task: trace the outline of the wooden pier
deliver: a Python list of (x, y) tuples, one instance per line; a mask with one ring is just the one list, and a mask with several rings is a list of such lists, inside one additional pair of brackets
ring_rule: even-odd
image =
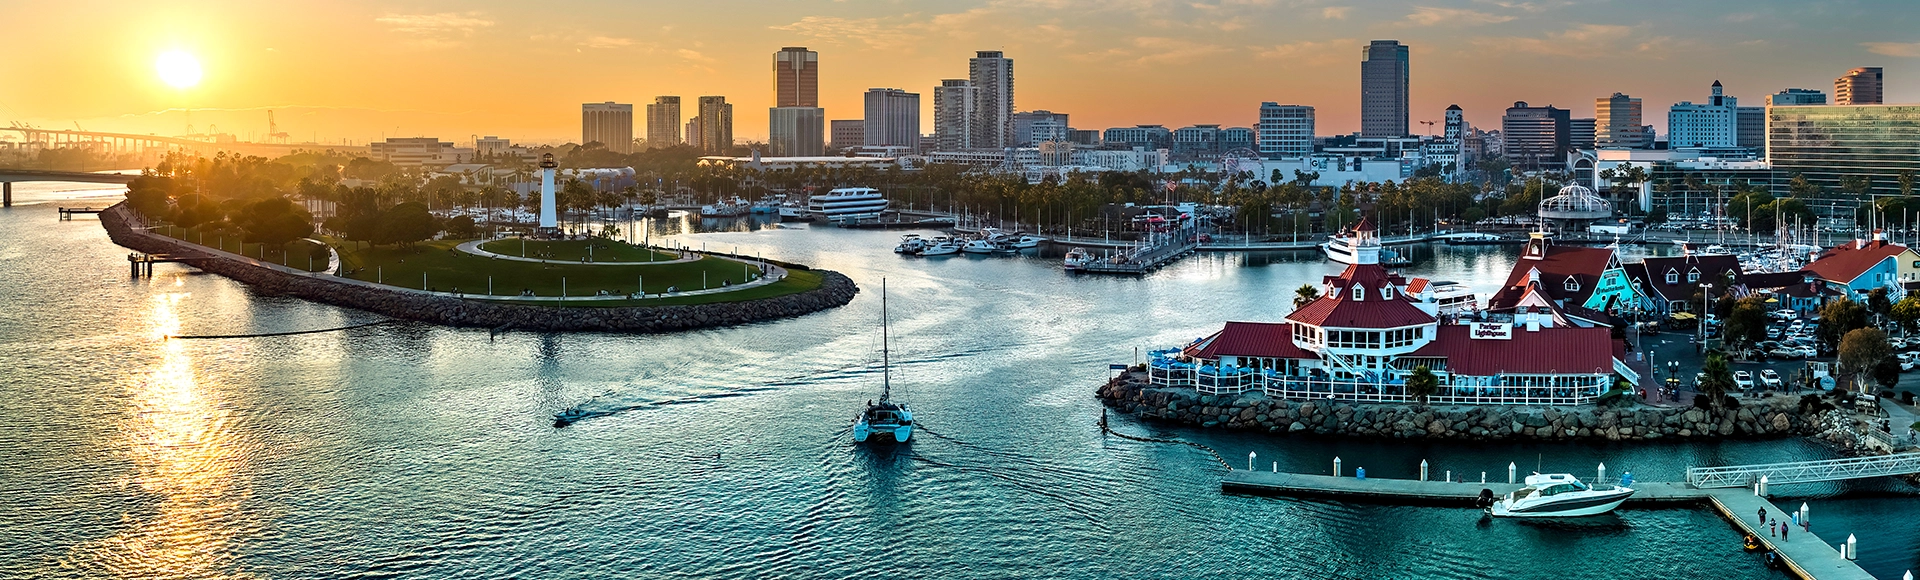
[(130, 263), (130, 277), (136, 278), (153, 276), (153, 265), (157, 263), (191, 263), (207, 259), (205, 256), (194, 256), (163, 254), (130, 253), (127, 257)]
[(103, 212), (108, 208), (84, 207), (73, 208), (65, 207), (58, 207), (59, 219), (62, 221), (70, 221), (73, 215), (80, 214), (98, 214)]
[(1120, 255), (1109, 257), (1105, 256), (1089, 260), (1076, 271), (1085, 273), (1131, 275), (1144, 275), (1194, 253), (1199, 246), (1190, 234), (1179, 234), (1177, 239), (1188, 240), (1183, 242), (1166, 244), (1145, 249), (1137, 254), (1126, 255), (1121, 259), (1116, 260)]
[[(1837, 549), (1810, 531), (1796, 530), (1785, 540), (1769, 533), (1768, 526), (1758, 521), (1759, 510), (1766, 509), (1769, 519), (1784, 523), (1791, 522), (1789, 514), (1747, 488), (1700, 489), (1684, 483), (1638, 482), (1633, 485), (1637, 493), (1622, 505), (1634, 506), (1709, 505), (1743, 533), (1752, 535), (1767, 549), (1776, 553), (1786, 568), (1804, 580), (1874, 580), (1854, 562), (1842, 557)], [(1334, 499), (1359, 502), (1472, 507), (1483, 488), (1502, 496), (1523, 486), (1501, 482), (1425, 481), (1233, 470), (1222, 477), (1221, 492)]]

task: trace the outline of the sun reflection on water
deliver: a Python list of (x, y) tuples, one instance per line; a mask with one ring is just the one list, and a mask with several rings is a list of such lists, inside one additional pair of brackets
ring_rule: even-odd
[(179, 306), (187, 293), (161, 293), (154, 297), (151, 335), (159, 340), (157, 364), (146, 374), (128, 382), (126, 396), (129, 412), (121, 422), (116, 451), (130, 463), (131, 471), (120, 483), (128, 494), (141, 494), (136, 507), (121, 515), (123, 530), (115, 536), (83, 544), (62, 562), (64, 568), (96, 574), (133, 578), (238, 578), (250, 576), (238, 570), (233, 542), (244, 532), (238, 512), (247, 490), (236, 473), (250, 453), (252, 444), (236, 434), (218, 392), (201, 383), (195, 371), (194, 359), (184, 341), (164, 338), (180, 333)]

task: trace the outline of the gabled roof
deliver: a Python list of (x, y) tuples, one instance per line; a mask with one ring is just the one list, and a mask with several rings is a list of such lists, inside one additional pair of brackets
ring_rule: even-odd
[(1457, 375), (1490, 376), (1505, 374), (1533, 374), (1612, 373), (1613, 349), (1610, 329), (1603, 327), (1557, 327), (1528, 331), (1521, 327), (1514, 328), (1512, 338), (1504, 340), (1470, 338), (1468, 325), (1442, 325), (1435, 340), (1407, 357), (1445, 357), (1449, 372)]
[[(1504, 286), (1488, 300), (1489, 308), (1511, 308), (1525, 291), (1531, 269), (1540, 270), (1543, 291), (1551, 298), (1575, 304), (1584, 303), (1597, 286), (1601, 275), (1607, 268), (1614, 255), (1614, 249), (1567, 246), (1547, 246), (1541, 259), (1523, 258), (1517, 261)], [(1578, 290), (1570, 291), (1565, 288), (1565, 280), (1570, 277), (1578, 283)]]
[(1207, 359), (1218, 359), (1224, 356), (1312, 359), (1318, 358), (1318, 354), (1296, 347), (1292, 341), (1292, 325), (1285, 323), (1228, 322), (1222, 330), (1190, 346), (1185, 352), (1190, 356)]
[(1421, 278), (1412, 278), (1407, 282), (1405, 292), (1409, 294), (1417, 295), (1426, 290), (1430, 283), (1429, 279)]
[[(1701, 282), (1719, 284), (1725, 272), (1734, 272), (1737, 282), (1742, 274), (1737, 256), (1720, 254), (1710, 255), (1689, 254), (1684, 256), (1650, 257), (1643, 259), (1641, 264), (1647, 278), (1643, 283), (1649, 294), (1656, 294), (1670, 302), (1690, 300)], [(1676, 272), (1678, 283), (1667, 284), (1666, 274), (1670, 270)], [(1688, 274), (1696, 268), (1700, 273), (1698, 281), (1688, 282)]]
[(1857, 248), (1852, 243), (1840, 245), (1823, 252), (1804, 269), (1814, 273), (1822, 279), (1844, 284), (1849, 284), (1887, 258), (1902, 253), (1908, 249), (1904, 246), (1888, 243), (1882, 240), (1875, 240)]
[[(1314, 326), (1342, 328), (1392, 328), (1431, 323), (1437, 319), (1417, 306), (1409, 295), (1399, 289), (1406, 284), (1405, 279), (1389, 273), (1378, 264), (1354, 264), (1337, 276), (1326, 277), (1325, 282), (1330, 288), (1324, 295), (1289, 314), (1286, 319)], [(1364, 299), (1356, 301), (1352, 299), (1351, 288), (1357, 285), (1365, 288)], [(1391, 299), (1382, 295), (1382, 288), (1393, 288)]]

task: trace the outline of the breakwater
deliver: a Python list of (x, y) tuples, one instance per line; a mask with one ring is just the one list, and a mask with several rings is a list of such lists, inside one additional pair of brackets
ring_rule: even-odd
[(1275, 399), (1257, 391), (1231, 395), (1203, 395), (1190, 388), (1156, 387), (1145, 383), (1143, 374), (1128, 372), (1107, 382), (1095, 395), (1111, 409), (1136, 416), (1205, 427), (1288, 433), (1406, 439), (1504, 440), (1513, 439), (1572, 440), (1645, 440), (1676, 438), (1758, 437), (1820, 434), (1830, 430), (1820, 408), (1802, 408), (1798, 397), (1779, 396), (1740, 400), (1740, 407), (1709, 410), (1690, 407), (1654, 407), (1639, 405), (1570, 407), (1508, 406), (1428, 406), (1405, 404), (1360, 403), (1326, 400), (1302, 401)]
[(310, 274), (241, 258), (136, 228), (129, 220), (131, 210), (121, 203), (100, 214), (101, 224), (115, 244), (142, 252), (174, 254), (196, 253), (210, 258), (193, 262), (193, 267), (242, 282), (259, 293), (292, 296), (332, 305), (358, 309), (395, 318), (464, 327), (511, 328), (536, 331), (598, 331), (656, 333), (736, 325), (799, 316), (848, 304), (859, 290), (847, 276), (827, 270), (809, 270), (822, 276), (822, 286), (805, 292), (753, 300), (695, 305), (612, 307), (548, 307), (469, 300), (349, 281), (322, 274)]

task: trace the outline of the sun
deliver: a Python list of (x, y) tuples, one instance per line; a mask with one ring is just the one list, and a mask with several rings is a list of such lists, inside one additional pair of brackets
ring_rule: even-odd
[(155, 66), (160, 79), (169, 85), (179, 89), (184, 89), (197, 85), (202, 77), (202, 70), (198, 61), (191, 55), (183, 51), (176, 50), (163, 53), (158, 58)]

